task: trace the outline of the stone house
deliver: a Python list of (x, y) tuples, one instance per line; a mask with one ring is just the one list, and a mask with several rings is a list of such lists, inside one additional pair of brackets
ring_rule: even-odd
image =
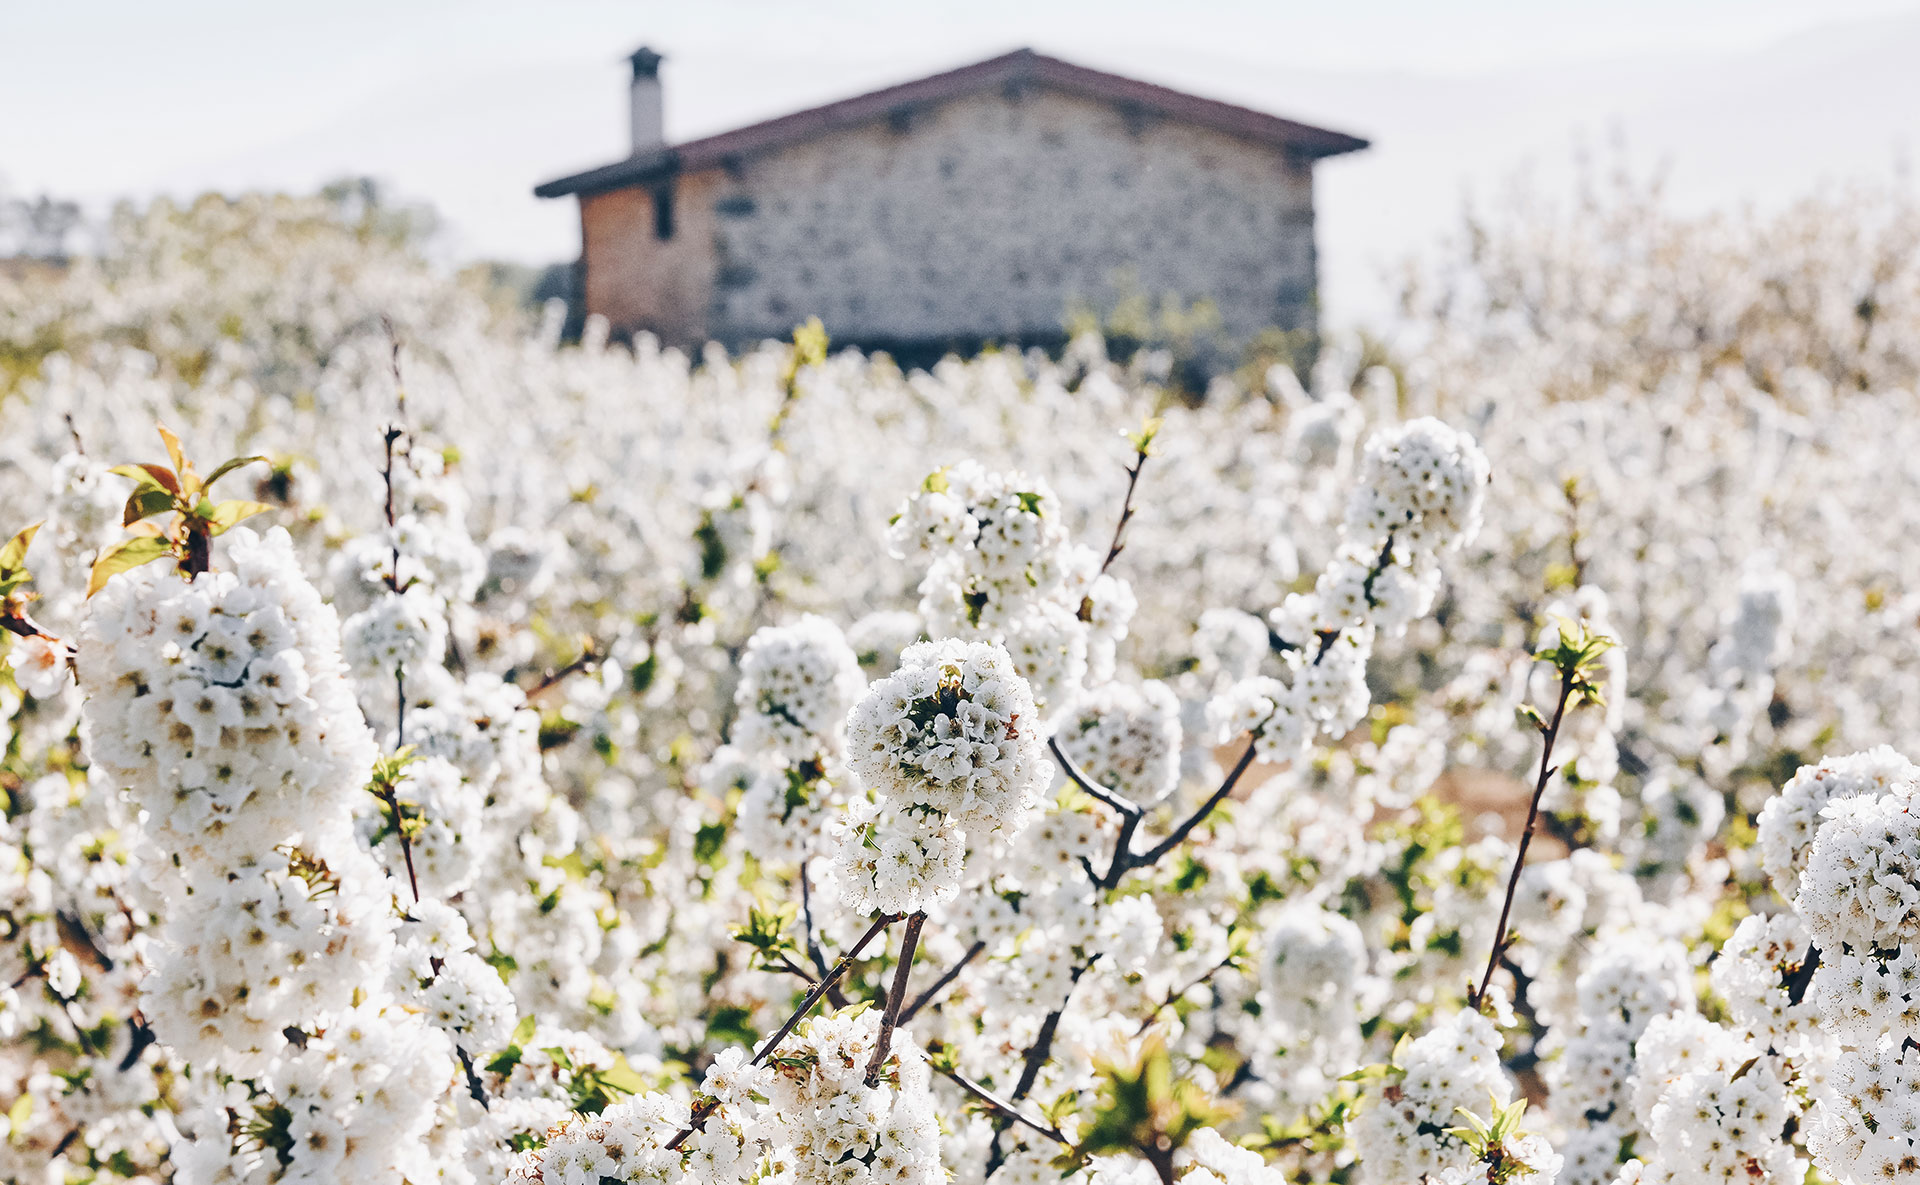
[(632, 55), (632, 154), (625, 160), (539, 185), (540, 198), (577, 197), (583, 233), (578, 282), (585, 312), (606, 316), (616, 334), (649, 331), (681, 347), (713, 339), (734, 347), (789, 333), (806, 316), (819, 316), (836, 343), (888, 350), (907, 361), (991, 342), (1058, 344), (1069, 306), (1108, 299), (1117, 286), (1216, 306), (1222, 337), (1240, 344), (1264, 328), (1313, 329), (1317, 286), (1312, 169), (1317, 160), (1367, 147), (1356, 137), (1071, 64), (1024, 49), (959, 69), (678, 145), (663, 142), (660, 55), (644, 48)]

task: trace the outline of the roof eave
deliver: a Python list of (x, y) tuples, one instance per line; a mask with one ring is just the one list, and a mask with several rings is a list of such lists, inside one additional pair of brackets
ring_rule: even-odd
[(790, 114), (545, 183), (533, 191), (540, 198), (596, 193), (660, 179), (678, 170), (699, 170), (875, 119), (902, 108), (950, 99), (997, 85), (1024, 84), (1046, 86), (1108, 101), (1135, 104), (1164, 116), (1213, 128), (1221, 133), (1277, 148), (1308, 162), (1369, 148), (1366, 139), (1062, 61), (1024, 49), (946, 72)]
[(656, 151), (549, 181), (535, 187), (533, 192), (536, 197), (545, 198), (592, 194), (657, 180), (674, 172), (678, 165), (678, 154), (672, 149)]

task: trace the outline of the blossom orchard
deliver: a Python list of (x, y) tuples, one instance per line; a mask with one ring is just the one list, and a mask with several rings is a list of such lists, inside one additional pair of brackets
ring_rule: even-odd
[[(66, 1017), (95, 1074), (143, 1080), (141, 1116), (169, 1115), (147, 1145), (176, 1180), (421, 1180), (438, 1175), (562, 1183), (675, 1178), (934, 1181), (952, 1175), (1281, 1179), (1333, 1154), (1366, 1180), (1688, 1180), (1731, 1172), (1786, 1179), (1803, 1165), (1787, 1134), (1805, 1110), (1806, 1152), (1842, 1179), (1888, 1179), (1911, 1170), (1915, 901), (1914, 767), (1885, 749), (1802, 770), (1759, 816), (1759, 853), (1790, 911), (1741, 921), (1713, 970), (1732, 1023), (1701, 1020), (1683, 945), (1602, 944), (1578, 976), (1552, 1096), (1563, 1145), (1528, 1132), (1502, 1052), (1530, 977), (1508, 960), (1509, 924), (1563, 723), (1601, 701), (1606, 639), (1566, 621), (1544, 634), (1535, 658), (1558, 678), (1547, 708), (1524, 710), (1541, 737), (1538, 778), (1480, 981), (1460, 1009), (1411, 1020), (1388, 1061), (1359, 1069), (1367, 1043), (1353, 993), (1368, 976), (1367, 938), (1325, 900), (1289, 900), (1258, 951), (1234, 925), (1213, 936), (1218, 962), (1158, 1006), (1088, 1014), (1063, 1034), (1077, 986), (1104, 960), (1119, 974), (1108, 1001), (1147, 981), (1169, 915), (1192, 909), (1157, 870), (1217, 819), (1253, 766), (1304, 763), (1366, 720), (1371, 650), (1433, 607), (1443, 562), (1478, 531), (1490, 466), (1474, 440), (1429, 418), (1380, 433), (1366, 448), (1329, 565), (1264, 623), (1277, 672), (1219, 679), (1203, 706), (1210, 742), (1239, 749), (1215, 790), (1182, 805), (1182, 705), (1166, 683), (1129, 679), (1114, 658), (1136, 602), (1113, 568), (1158, 425), (1136, 434), (1125, 509), (1105, 557), (1072, 542), (1044, 482), (967, 463), (930, 476), (892, 522), (895, 551), (925, 559), (919, 611), (936, 640), (911, 643), (871, 682), (839, 627), (817, 614), (755, 631), (740, 656), (730, 745), (708, 763), (735, 778), (741, 854), (763, 864), (739, 940), (763, 969), (800, 980), (801, 1000), (759, 1046), (712, 1050), (694, 1087), (644, 1037), (621, 1049), (551, 1027), (517, 979), (475, 859), (488, 827), (473, 769), (415, 709), (420, 750), (403, 745), (409, 674), (429, 714), (460, 697), (441, 662), (452, 614), (476, 582), (440, 575), (433, 558), (461, 550), (401, 524), (388, 454), (388, 531), (359, 575), (365, 605), (343, 626), (306, 577), (287, 532), (233, 526), (266, 506), (211, 500), (211, 484), (251, 458), (201, 479), (166, 432), (171, 465), (130, 466), (129, 525), (172, 517), (101, 553), (77, 634), (62, 642), (27, 613), (29, 531), (5, 552), (14, 681), (36, 700), (58, 701), (77, 677), (90, 792), (124, 794), (123, 958), (124, 1052), (97, 1048), (78, 1018)], [(1239, 1068), (1214, 1098), (1174, 1087), (1171, 1067), (1197, 1055), (1184, 1013), (1224, 970), (1257, 975), (1269, 1042), (1316, 1045), (1327, 1100), (1257, 1138), (1229, 1110)], [(78, 1003), (70, 953), (29, 937), (10, 1009), (32, 1015), (18, 988), (38, 974), (52, 1002)], [(878, 938), (905, 922), (891, 974), (844, 984)], [(582, 859), (577, 825), (541, 844), (537, 825), (519, 837), (548, 864)], [(960, 952), (930, 983), (918, 940), (931, 921)], [(829, 967), (822, 938), (861, 919), (865, 929)], [(386, 755), (361, 702), (393, 711)]]
[[(1276, 366), (1189, 408), (1167, 401), (1151, 351), (1123, 363), (1083, 339), (1055, 358), (995, 352), (910, 374), (803, 333), (732, 359), (503, 327), (404, 253), (297, 204), (240, 202), (126, 216), (124, 248), (0, 315), (0, 487), (40, 525), (0, 548), (5, 876), (0, 876), (0, 1177), (81, 1181), (629, 1181), (1528, 1182), (1907, 1180), (1915, 1166), (1916, 768), (1884, 742), (1913, 732), (1909, 576), (1878, 459), (1914, 446), (1915, 411), (1885, 325), (1821, 339), (1749, 316), (1705, 358), (1621, 349), (1616, 329), (1568, 350), (1453, 308), (1421, 357), (1390, 371), (1333, 338), (1309, 374)], [(354, 283), (304, 288), (259, 262), (260, 242)], [(130, 435), (158, 414), (194, 449), (242, 454), (200, 476), (180, 439)], [(1840, 310), (1828, 269), (1783, 278)]]

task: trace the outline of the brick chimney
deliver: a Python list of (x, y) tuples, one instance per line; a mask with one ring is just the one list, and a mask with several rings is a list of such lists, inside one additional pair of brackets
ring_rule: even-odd
[(630, 94), (632, 154), (638, 156), (664, 147), (663, 98), (659, 69), (664, 56), (643, 45), (629, 56), (632, 67)]

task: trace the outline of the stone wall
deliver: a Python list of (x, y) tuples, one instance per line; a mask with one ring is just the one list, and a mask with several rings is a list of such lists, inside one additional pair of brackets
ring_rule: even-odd
[(836, 342), (885, 347), (1057, 340), (1073, 301), (1108, 305), (1126, 289), (1216, 303), (1226, 336), (1241, 342), (1262, 328), (1312, 326), (1315, 267), (1310, 166), (1275, 149), (1075, 96), (1031, 88), (989, 92), (895, 113), (895, 117), (738, 160), (729, 167), (679, 178), (674, 239), (654, 241), (650, 199), (644, 188), (588, 197), (582, 203), (588, 307), (625, 329), (648, 328), (679, 345), (709, 336), (735, 346), (786, 334), (806, 316), (819, 315)]
[(655, 333), (670, 344), (693, 347), (713, 336), (710, 318), (715, 270), (714, 192), (721, 179), (716, 173), (680, 177), (674, 187), (671, 236), (662, 240), (656, 234), (656, 190), (638, 187), (581, 195), (583, 273), (580, 282), (587, 312), (605, 316), (617, 332), (627, 334), (642, 330)]

